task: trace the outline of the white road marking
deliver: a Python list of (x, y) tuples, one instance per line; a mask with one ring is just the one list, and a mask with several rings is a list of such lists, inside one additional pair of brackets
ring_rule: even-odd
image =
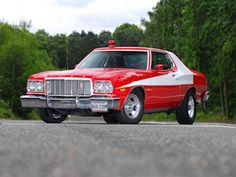
[[(196, 123), (192, 125), (180, 125), (174, 122), (159, 122), (150, 121), (146, 122), (142, 122), (135, 126), (146, 126), (144, 125), (151, 126), (149, 125), (158, 126), (172, 127), (187, 128), (221, 128), (236, 129), (236, 126), (232, 125), (222, 124), (219, 123), (209, 124)], [(41, 126), (60, 126), (69, 125), (76, 126), (80, 126), (84, 124), (99, 125), (106, 125), (104, 122), (100, 121), (68, 121), (61, 124), (47, 124), (39, 121), (34, 123), (35, 122), (11, 122), (5, 121), (7, 122), (2, 121), (1, 123), (0, 121), (0, 126)], [(120, 126), (134, 126), (136, 125), (132, 125), (126, 124), (128, 125), (117, 125)], [(108, 125), (111, 126), (115, 126), (113, 125)]]
[(183, 128), (225, 128), (236, 129), (236, 126), (224, 124), (216, 123), (209, 124), (203, 123), (204, 124), (200, 123), (196, 123), (192, 125), (185, 125), (173, 124), (170, 122), (161, 122), (150, 121), (146, 122), (142, 122), (145, 124), (150, 124), (154, 125), (156, 124), (164, 126), (182, 127)]

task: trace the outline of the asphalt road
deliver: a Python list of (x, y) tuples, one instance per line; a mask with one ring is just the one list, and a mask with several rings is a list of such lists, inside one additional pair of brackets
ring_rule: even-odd
[(181, 126), (175, 123), (142, 123), (138, 125), (107, 125), (100, 121), (68, 121), (62, 124), (56, 125), (52, 125), (46, 124), (40, 121), (0, 121), (0, 177), (121, 177), (208, 177), (236, 177), (236, 125), (212, 124), (196, 124), (192, 126)]

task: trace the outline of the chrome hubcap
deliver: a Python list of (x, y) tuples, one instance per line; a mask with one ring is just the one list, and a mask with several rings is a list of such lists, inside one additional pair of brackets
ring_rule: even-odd
[(190, 118), (193, 118), (195, 109), (195, 105), (194, 100), (192, 96), (190, 96), (188, 102), (188, 114)]
[(141, 108), (141, 104), (139, 98), (134, 94), (130, 94), (127, 99), (124, 106), (124, 110), (126, 114), (129, 118), (133, 119), (137, 117), (139, 113)]

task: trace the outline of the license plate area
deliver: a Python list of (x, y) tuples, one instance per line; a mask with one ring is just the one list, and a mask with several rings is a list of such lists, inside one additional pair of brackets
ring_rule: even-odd
[(75, 100), (71, 99), (64, 99), (66, 100), (54, 98), (48, 98), (47, 103), (48, 107), (52, 108), (65, 109), (72, 109), (76, 108)]
[(91, 104), (91, 108), (92, 112), (108, 112), (108, 103), (103, 101), (93, 101)]

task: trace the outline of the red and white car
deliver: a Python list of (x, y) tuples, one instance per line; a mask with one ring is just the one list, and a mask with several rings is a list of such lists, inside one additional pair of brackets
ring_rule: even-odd
[(65, 120), (68, 115), (98, 116), (102, 116), (107, 123), (136, 124), (141, 121), (144, 113), (164, 112), (169, 113), (175, 110), (177, 121), (181, 124), (191, 124), (195, 121), (196, 111), (196, 103), (197, 101), (203, 104), (207, 101), (209, 94), (207, 90), (207, 79), (202, 73), (188, 69), (174, 53), (164, 50), (151, 48), (137, 47), (116, 47), (114, 41), (109, 41), (109, 47), (105, 48), (98, 48), (93, 51), (78, 64), (74, 70), (60, 71), (50, 71), (39, 73), (32, 75), (28, 78), (27, 91), (27, 95), (21, 96), (21, 102), (23, 107), (29, 107), (38, 108), (42, 120), (48, 123), (59, 123)]

